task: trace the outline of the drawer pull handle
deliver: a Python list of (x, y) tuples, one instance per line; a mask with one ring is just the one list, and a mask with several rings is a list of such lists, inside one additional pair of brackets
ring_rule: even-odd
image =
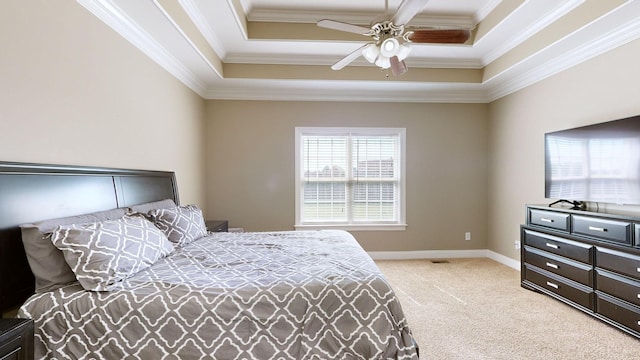
[(590, 226), (587, 228), (592, 231), (605, 232), (607, 232), (607, 229), (606, 228)]
[[(558, 249), (559, 248), (558, 245), (550, 243), (546, 243), (546, 246), (554, 249)], [(640, 268), (638, 268), (639, 270), (637, 271), (640, 271)]]
[(546, 283), (547, 285), (556, 289), (560, 288), (559, 287), (557, 284), (547, 281)]
[[(546, 262), (546, 266), (549, 267), (554, 268), (552, 269), (557, 269), (559, 268), (557, 264), (549, 263), (551, 262)], [(640, 294), (639, 295), (640, 297)]]
[(640, 267), (638, 267), (637, 270), (638, 273), (640, 273)]
[(539, 219), (543, 222), (553, 223), (554, 221), (553, 219), (545, 218), (541, 218)]

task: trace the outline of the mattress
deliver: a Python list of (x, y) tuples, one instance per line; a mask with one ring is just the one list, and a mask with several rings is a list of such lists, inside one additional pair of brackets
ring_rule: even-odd
[(76, 282), (55, 290), (33, 295), (20, 309), (18, 316), (35, 320), (35, 359), (130, 359), (417, 359), (417, 350), (400, 304), (392, 289), (373, 261), (348, 232), (328, 230), (254, 233), (214, 233), (179, 248), (150, 267), (117, 284), (109, 291), (86, 291)]

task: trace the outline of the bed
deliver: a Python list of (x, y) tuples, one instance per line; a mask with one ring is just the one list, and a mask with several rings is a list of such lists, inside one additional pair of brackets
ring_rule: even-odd
[(35, 324), (35, 353), (37, 359), (83, 358), (252, 359), (418, 359), (418, 351), (398, 300), (376, 265), (349, 233), (342, 231), (293, 231), (250, 233), (211, 233), (206, 230), (200, 209), (196, 205), (179, 205), (175, 175), (171, 172), (130, 170), (10, 163), (0, 163), (0, 305), (3, 311), (19, 306), (18, 317), (31, 318)]

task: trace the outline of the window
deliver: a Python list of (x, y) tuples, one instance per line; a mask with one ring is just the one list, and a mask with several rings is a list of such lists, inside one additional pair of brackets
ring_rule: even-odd
[(405, 128), (319, 128), (296, 127), (296, 222), (296, 228), (341, 228), (355, 230), (377, 230), (381, 229), (396, 230), (405, 228), (405, 185), (404, 174)]

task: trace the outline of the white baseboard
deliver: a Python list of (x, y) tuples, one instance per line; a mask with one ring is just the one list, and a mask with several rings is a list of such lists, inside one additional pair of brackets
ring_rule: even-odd
[(485, 250), (487, 251), (487, 257), (495, 261), (512, 268), (518, 271), (521, 271), (521, 265), (520, 261), (518, 261), (498, 253), (489, 250)]
[(520, 272), (520, 262), (490, 250), (486, 249), (480, 249), (476, 250), (435, 250), (413, 251), (371, 251), (367, 253), (375, 260), (398, 260), (421, 259), (432, 259), (455, 258), (488, 258), (514, 269)]

